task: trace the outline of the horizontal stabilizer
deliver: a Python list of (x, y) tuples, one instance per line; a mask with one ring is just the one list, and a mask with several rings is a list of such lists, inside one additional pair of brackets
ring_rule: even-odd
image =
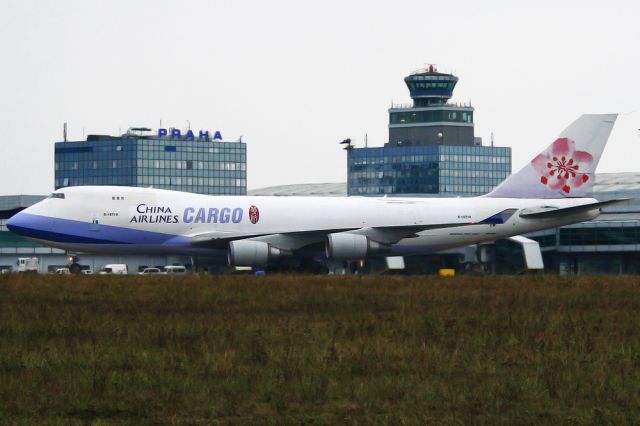
[(543, 208), (533, 211), (529, 209), (524, 210), (520, 213), (520, 217), (528, 219), (545, 219), (552, 218), (599, 209), (612, 205), (625, 202), (631, 200), (628, 198), (622, 199), (605, 201), (565, 208)]

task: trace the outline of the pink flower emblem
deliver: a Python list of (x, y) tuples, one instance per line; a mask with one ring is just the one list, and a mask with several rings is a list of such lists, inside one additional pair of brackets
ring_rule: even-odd
[(575, 150), (575, 142), (567, 138), (559, 138), (553, 143), (549, 149), (536, 157), (531, 163), (536, 170), (541, 174), (540, 182), (544, 185), (548, 185), (550, 189), (555, 190), (561, 189), (566, 193), (570, 193), (572, 188), (578, 188), (588, 181), (590, 177), (581, 171), (586, 171), (593, 162), (593, 157), (590, 153), (583, 151)]
[(249, 209), (249, 215), (250, 221), (252, 224), (256, 224), (259, 220), (260, 215), (259, 212), (259, 208), (254, 205), (252, 205)]

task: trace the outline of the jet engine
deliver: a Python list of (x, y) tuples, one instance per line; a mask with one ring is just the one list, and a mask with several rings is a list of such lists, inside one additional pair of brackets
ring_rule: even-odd
[(228, 256), (229, 264), (233, 266), (248, 266), (252, 267), (259, 266), (265, 266), (270, 261), (278, 259), (282, 257), (291, 256), (291, 251), (274, 247), (265, 242), (259, 241), (237, 240), (229, 243)]
[(386, 244), (375, 241), (363, 235), (347, 233), (335, 233), (327, 235), (325, 249), (327, 258), (338, 260), (347, 260), (362, 259), (371, 254), (385, 253), (391, 251), (391, 246)]

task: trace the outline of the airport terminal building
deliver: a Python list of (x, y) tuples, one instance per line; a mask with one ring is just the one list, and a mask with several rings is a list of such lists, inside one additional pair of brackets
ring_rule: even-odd
[[(451, 104), (449, 100), (458, 79), (453, 75), (440, 73), (432, 67), (404, 78), (413, 100), (413, 105), (391, 107), (389, 111), (389, 141), (381, 147), (368, 148), (347, 147), (347, 183), (299, 185), (286, 185), (250, 191), (249, 195), (372, 196), (385, 194), (407, 196), (474, 196), (489, 192), (511, 173), (511, 148), (485, 146), (474, 135), (473, 108), (469, 105)], [(243, 141), (225, 142), (219, 132), (161, 129), (152, 133), (148, 128), (133, 128), (120, 136), (91, 135), (84, 141), (55, 143), (55, 188), (82, 185), (119, 185), (157, 188), (213, 195), (246, 195), (247, 149)], [(601, 201), (630, 197), (630, 202), (607, 207), (599, 217), (592, 221), (534, 233), (526, 236), (539, 243), (546, 271), (564, 274), (602, 273), (640, 273), (640, 173), (596, 174), (593, 197)], [(439, 268), (500, 273), (519, 273), (526, 269), (521, 246), (506, 239), (493, 243), (406, 259), (407, 268), (413, 273), (435, 273)], [(16, 271), (21, 258), (39, 258), (39, 273), (52, 272), (68, 263), (65, 251), (39, 245), (12, 233), (5, 226), (7, 219), (19, 211), (41, 200), (44, 196), (0, 196), (0, 271)], [(175, 256), (113, 256), (81, 255), (80, 264), (95, 271), (109, 263), (127, 263), (130, 273), (145, 267), (172, 265), (192, 266), (197, 259)]]
[(482, 146), (482, 139), (474, 135), (474, 108), (469, 104), (457, 104), (449, 102), (458, 81), (456, 76), (439, 72), (432, 66), (405, 77), (405, 81), (413, 101), (412, 105), (395, 105), (389, 109), (388, 140), (383, 147), (359, 148), (347, 146), (348, 158), (348, 195), (412, 194), (428, 194), (432, 196), (474, 196), (489, 192), (511, 174), (511, 147)]
[(240, 141), (234, 142), (224, 142), (219, 132), (212, 133), (208, 131), (195, 132), (188, 130), (184, 133), (176, 129), (158, 129), (157, 133), (150, 135), (151, 129), (145, 128), (132, 128), (126, 134), (119, 136), (89, 135), (85, 141), (65, 142), (55, 142), (55, 188), (85, 185), (112, 185), (148, 187), (212, 195), (246, 195), (247, 157), (246, 144)]
[(563, 273), (586, 274), (593, 273), (640, 274), (640, 173), (603, 173), (597, 175), (592, 196), (600, 201), (619, 199), (631, 199), (627, 202), (605, 208), (596, 220), (534, 233), (528, 236), (540, 243), (546, 269)]

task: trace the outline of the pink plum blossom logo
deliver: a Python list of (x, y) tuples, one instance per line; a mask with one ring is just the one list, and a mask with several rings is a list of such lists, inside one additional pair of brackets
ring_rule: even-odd
[(590, 179), (589, 175), (585, 173), (593, 162), (593, 156), (589, 153), (584, 151), (576, 150), (574, 141), (567, 138), (559, 138), (553, 143), (549, 149), (536, 157), (531, 163), (536, 170), (541, 174), (540, 182), (553, 190), (561, 190), (566, 193), (570, 193), (572, 189), (579, 188)]
[(249, 217), (250, 221), (252, 224), (256, 224), (259, 220), (260, 215), (259, 213), (259, 209), (254, 205), (252, 205), (249, 209)]

